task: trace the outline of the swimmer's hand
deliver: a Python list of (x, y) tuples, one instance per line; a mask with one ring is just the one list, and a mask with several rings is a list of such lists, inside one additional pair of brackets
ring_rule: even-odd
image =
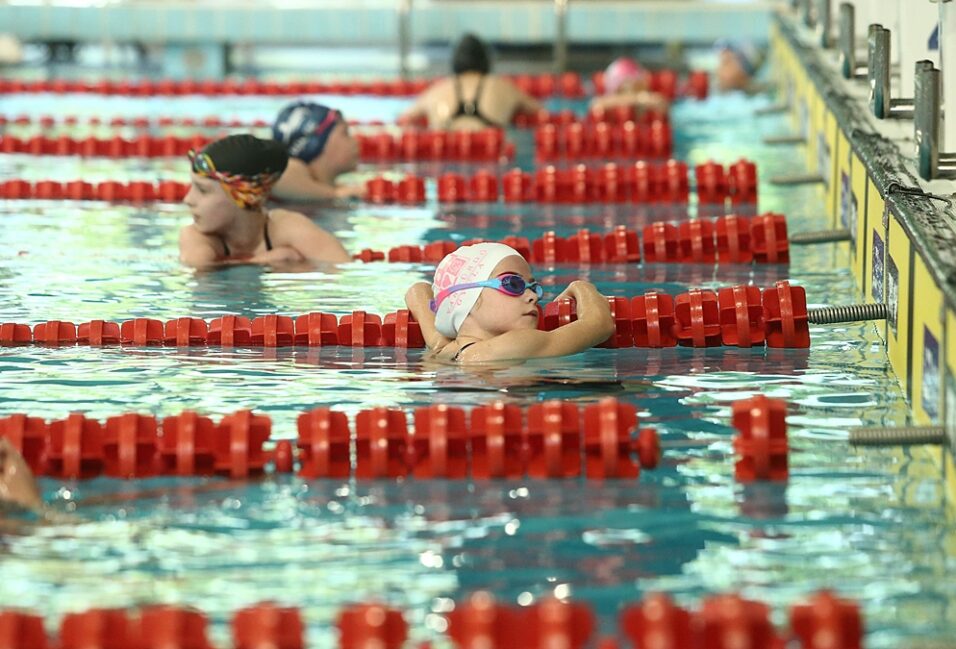
[(6, 501), (27, 509), (37, 511), (42, 508), (43, 502), (38, 487), (31, 470), (22, 456), (6, 439), (0, 439), (0, 501)]
[(594, 285), (585, 281), (574, 281), (556, 299), (573, 299), (576, 304), (577, 320), (551, 331), (543, 331), (535, 329), (515, 329), (470, 346), (461, 353), (459, 360), (464, 363), (485, 363), (490, 361), (517, 360), (562, 356), (579, 353), (608, 339), (615, 332), (615, 324), (611, 315), (607, 298), (598, 292)]
[(645, 91), (638, 91), (620, 94), (597, 96), (590, 102), (590, 109), (595, 111), (606, 110), (619, 106), (634, 106), (639, 112), (650, 111), (665, 113), (669, 110), (670, 103), (665, 96), (657, 92)]
[(411, 310), (413, 306), (425, 305), (427, 308), (429, 300), (433, 299), (433, 292), (430, 284), (423, 281), (414, 283), (406, 292), (405, 297), (406, 306)]
[(361, 199), (365, 197), (367, 192), (365, 185), (359, 184), (354, 185), (339, 185), (334, 188), (334, 192), (335, 198), (344, 199), (358, 198)]
[(565, 290), (556, 297), (555, 301), (566, 299), (573, 299), (576, 303), (576, 312), (578, 319), (592, 316), (598, 321), (603, 321), (610, 324), (611, 331), (613, 334), (614, 324), (607, 298), (599, 292), (592, 283), (581, 280), (575, 280)]
[(436, 353), (449, 344), (452, 341), (439, 332), (435, 326), (435, 314), (431, 311), (430, 303), (434, 296), (431, 285), (426, 282), (416, 282), (407, 291), (405, 295), (406, 306), (413, 316), (418, 322), (426, 345), (431, 351)]

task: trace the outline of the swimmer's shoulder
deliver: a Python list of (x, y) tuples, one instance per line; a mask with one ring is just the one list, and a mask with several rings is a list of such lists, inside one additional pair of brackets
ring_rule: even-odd
[(201, 232), (192, 224), (187, 224), (180, 229), (179, 237), (180, 259), (183, 263), (193, 266), (199, 266), (216, 261), (221, 253), (212, 237)]
[(316, 229), (324, 232), (324, 230), (311, 219), (302, 213), (294, 210), (283, 208), (274, 208), (268, 211), (268, 222), (270, 234), (280, 235), (283, 233), (299, 231), (304, 228), (310, 230)]
[(335, 235), (319, 226), (302, 213), (291, 210), (278, 208), (270, 210), (268, 223), (270, 238), (274, 248), (291, 248), (304, 258), (323, 262), (342, 263), (350, 260), (350, 256)]

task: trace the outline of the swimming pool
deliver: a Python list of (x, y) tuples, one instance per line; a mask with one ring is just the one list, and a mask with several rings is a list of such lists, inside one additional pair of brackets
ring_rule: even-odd
[[(660, 470), (643, 472), (638, 483), (577, 481), (345, 483), (284, 478), (240, 485), (212, 480), (42, 482), (46, 499), (78, 516), (74, 523), (19, 527), (4, 536), (0, 606), (33, 606), (54, 622), (66, 611), (157, 602), (192, 604), (213, 616), (215, 641), (225, 645), (227, 619), (240, 607), (267, 599), (302, 608), (313, 647), (329, 637), (331, 620), (344, 602), (378, 598), (405, 609), (415, 639), (437, 637), (448, 601), (480, 587), (522, 604), (549, 593), (595, 604), (602, 632), (614, 631), (618, 604), (660, 589), (691, 605), (708, 593), (736, 590), (773, 605), (778, 624), (787, 605), (826, 585), (863, 604), (870, 647), (898, 647), (905, 640), (944, 640), (953, 637), (956, 588), (946, 578), (956, 556), (956, 545), (940, 472), (928, 449), (849, 450), (844, 441), (849, 426), (904, 424), (908, 411), (874, 326), (863, 324), (814, 327), (811, 350), (669, 349), (593, 350), (571, 358), (476, 370), (422, 364), (420, 352), (385, 349), (0, 348), (0, 412), (58, 418), (76, 410), (101, 419), (130, 410), (168, 416), (189, 408), (216, 416), (248, 407), (273, 418), (273, 438), (294, 438), (297, 413), (324, 404), (349, 412), (380, 405), (406, 408), (439, 402), (469, 407), (498, 398), (522, 405), (553, 397), (589, 402), (609, 393), (632, 404), (667, 437), (720, 436), (728, 440), (697, 450), (669, 452)], [(426, 266), (361, 264), (293, 275), (243, 267), (197, 274), (178, 266), (175, 241), (184, 212), (174, 205), (140, 207), (10, 201), (0, 207), (6, 227), (0, 230), (0, 311), (5, 321), (202, 317), (364, 309), (381, 314), (402, 307), (406, 286), (428, 275)], [(639, 225), (643, 217), (635, 207), (441, 206), (430, 200), (424, 208), (357, 206), (315, 211), (316, 218), (342, 236), (351, 251), (447, 238), (537, 236), (547, 228), (566, 236), (584, 225), (598, 231), (617, 223)], [(788, 128), (781, 117), (751, 117), (766, 98), (723, 97), (675, 108), (676, 156), (692, 163), (750, 158), (760, 165), (760, 210), (785, 212), (791, 232), (825, 228), (820, 188), (772, 188), (765, 179), (802, 165), (802, 153), (762, 147), (759, 137)], [(812, 305), (857, 302), (855, 283), (835, 245), (794, 248), (790, 268), (655, 265), (535, 269), (552, 296), (574, 277), (588, 278), (609, 296), (751, 282), (762, 287), (789, 276), (806, 288)], [(741, 486), (733, 481), (729, 403), (759, 391), (790, 402), (791, 478), (786, 485)], [(183, 161), (87, 161), (0, 156), (0, 177), (114, 179), (184, 178)], [(267, 98), (146, 100), (108, 98), (104, 104), (69, 102), (71, 113), (207, 115), (211, 112), (268, 118), (283, 101)], [(392, 118), (402, 102), (349, 98), (338, 101), (351, 119)], [(56, 113), (54, 97), (4, 98), (4, 112)]]

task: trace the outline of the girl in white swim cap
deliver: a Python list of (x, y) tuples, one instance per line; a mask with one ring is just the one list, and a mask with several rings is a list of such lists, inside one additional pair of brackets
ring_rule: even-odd
[(462, 247), (446, 256), (437, 267), (432, 286), (425, 282), (415, 283), (406, 294), (406, 304), (420, 325), (427, 346), (435, 357), (458, 362), (469, 363), (569, 355), (585, 350), (606, 340), (615, 330), (607, 299), (589, 282), (575, 281), (555, 299), (572, 298), (576, 303), (577, 321), (550, 332), (538, 330), (538, 303), (543, 293), (526, 260), (514, 249), (500, 243), (480, 243)]

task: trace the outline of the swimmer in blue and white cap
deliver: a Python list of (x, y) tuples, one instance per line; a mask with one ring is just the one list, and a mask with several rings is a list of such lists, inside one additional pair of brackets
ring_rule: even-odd
[(272, 127), (273, 139), (285, 144), (289, 152), (289, 164), (273, 191), (273, 195), (281, 199), (294, 201), (304, 201), (359, 197), (364, 196), (364, 185), (336, 185), (336, 178), (342, 174), (355, 170), (359, 159), (359, 148), (357, 140), (350, 134), (348, 125), (339, 111), (313, 102), (297, 101), (285, 107), (279, 114)]
[(433, 284), (418, 282), (406, 292), (406, 305), (420, 325), (425, 342), (434, 358), (459, 363), (476, 363), (560, 356), (578, 353), (605, 341), (616, 330), (607, 299), (589, 282), (575, 281), (555, 299), (570, 298), (576, 301), (577, 320), (553, 331), (538, 330), (538, 303), (543, 295), (542, 287), (533, 277), (529, 264), (519, 252), (505, 244), (486, 242), (462, 247), (447, 255), (436, 268)]
[(718, 52), (718, 62), (715, 74), (717, 88), (722, 92), (728, 92), (738, 90), (749, 92), (754, 91), (755, 87), (753, 80), (762, 63), (764, 57), (760, 50), (751, 42), (736, 42), (728, 40), (720, 40), (714, 45)]

